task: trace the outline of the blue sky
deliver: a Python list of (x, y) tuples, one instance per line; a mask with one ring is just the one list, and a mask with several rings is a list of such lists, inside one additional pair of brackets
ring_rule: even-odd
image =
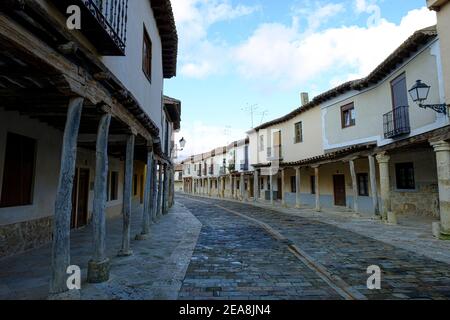
[(300, 92), (308, 92), (312, 97), (345, 81), (365, 76), (416, 30), (435, 23), (435, 13), (425, 9), (425, 0), (214, 0), (172, 0), (179, 36), (178, 77), (165, 81), (165, 94), (183, 100), (182, 129), (177, 138), (185, 137), (187, 145), (180, 157), (203, 152), (245, 136), (245, 132), (251, 128), (251, 119), (247, 106), (256, 105), (254, 125), (282, 116), (300, 105)]

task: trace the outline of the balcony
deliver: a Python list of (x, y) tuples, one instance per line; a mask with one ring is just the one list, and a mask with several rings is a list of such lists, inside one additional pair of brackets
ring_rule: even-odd
[(68, 6), (73, 5), (79, 6), (81, 10), (81, 31), (88, 40), (93, 43), (100, 54), (106, 56), (124, 56), (126, 45), (127, 21), (128, 0), (51, 0), (55, 5), (65, 16)]
[(394, 109), (390, 112), (383, 115), (384, 135), (385, 139), (390, 139), (398, 137), (410, 133), (409, 108), (408, 106), (401, 106), (403, 107), (398, 107)]
[(241, 161), (240, 168), (241, 171), (248, 171), (249, 167), (249, 166), (248, 162), (244, 161)]

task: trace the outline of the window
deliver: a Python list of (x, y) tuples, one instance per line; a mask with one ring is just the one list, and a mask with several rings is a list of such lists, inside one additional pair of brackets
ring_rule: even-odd
[(351, 103), (347, 105), (341, 107), (341, 114), (342, 128), (346, 128), (349, 127), (354, 126), (356, 122), (355, 119), (355, 112), (354, 103)]
[(292, 193), (296, 193), (296, 176), (291, 176), (290, 179), (291, 187), (291, 191)]
[(299, 143), (303, 142), (303, 131), (302, 122), (299, 122), (295, 124), (295, 134), (294, 143)]
[(260, 152), (263, 152), (265, 148), (264, 143), (264, 137), (262, 134), (260, 137)]
[(152, 43), (150, 38), (144, 26), (143, 52), (143, 63), (142, 61), (143, 67), (143, 71), (147, 78), (151, 83), (152, 79)]
[(33, 196), (32, 193), (34, 179), (36, 148), (36, 140), (21, 135), (9, 133), (7, 135), (3, 176), (2, 190), (0, 202), (0, 207), (9, 207), (31, 205)]
[(359, 196), (369, 196), (368, 183), (368, 174), (366, 173), (359, 173), (357, 174), (358, 192)]
[(404, 107), (408, 106), (408, 97), (407, 88), (406, 77), (405, 73), (403, 73), (391, 82), (391, 88), (392, 96), (393, 108)]
[(413, 163), (397, 163), (395, 166), (396, 173), (396, 177), (397, 189), (415, 189), (414, 167)]
[(311, 194), (316, 194), (316, 181), (315, 176), (311, 176), (310, 179), (311, 190)]

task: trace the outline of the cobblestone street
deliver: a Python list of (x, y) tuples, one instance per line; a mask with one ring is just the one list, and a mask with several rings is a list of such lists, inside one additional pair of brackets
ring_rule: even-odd
[[(200, 220), (203, 226), (184, 281), (179, 297), (183, 299), (342, 299), (444, 299), (450, 298), (450, 272), (448, 264), (415, 253), (332, 225), (302, 217), (294, 216), (247, 204), (221, 200), (178, 196), (178, 200)], [(366, 286), (367, 277), (367, 266), (378, 265), (382, 271), (382, 290), (368, 290)], [(293, 252), (292, 247), (296, 247), (299, 252)]]

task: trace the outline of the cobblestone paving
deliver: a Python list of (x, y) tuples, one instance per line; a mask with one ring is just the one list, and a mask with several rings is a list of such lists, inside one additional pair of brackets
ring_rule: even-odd
[(300, 262), (293, 254), (289, 252), (286, 246), (270, 237), (265, 231), (246, 220), (213, 206), (208, 206), (203, 203), (185, 198), (177, 199), (192, 212), (201, 222), (203, 226), (179, 295), (179, 299), (228, 299), (232, 300), (261, 299), (341, 299), (340, 295), (314, 272)]
[[(223, 216), (222, 221), (231, 223), (235, 221), (239, 229), (248, 224), (230, 213), (224, 214), (217, 205), (233, 210), (268, 224), (277, 231), (290, 240), (333, 274), (337, 275), (349, 285), (370, 299), (450, 299), (450, 272), (449, 265), (426, 257), (331, 225), (305, 218), (285, 214), (268, 209), (261, 208), (250, 205), (215, 199), (201, 199), (211, 205), (200, 204), (194, 205), (183, 197), (180, 201), (187, 204), (189, 210), (193, 205), (197, 210), (192, 212), (204, 223), (212, 219), (217, 220), (217, 215)], [(368, 290), (366, 286), (367, 277), (366, 270), (369, 265), (378, 265), (382, 270), (382, 290)], [(257, 251), (271, 261), (278, 261), (272, 253), (264, 253), (268, 249), (261, 247), (259, 236), (263, 239), (268, 237), (261, 229), (255, 228), (252, 232), (252, 244), (257, 246)], [(281, 268), (287, 272), (293, 267), (301, 267), (299, 260), (290, 265), (280, 261)], [(211, 230), (208, 238), (215, 238), (220, 243), (218, 233)], [(189, 268), (188, 274), (194, 278), (198, 274), (195, 268)], [(309, 281), (309, 275), (303, 274), (304, 280)], [(202, 235), (202, 241), (208, 239), (207, 235)], [(278, 263), (267, 267), (277, 268)], [(208, 257), (208, 251), (200, 250)], [(212, 267), (209, 272), (217, 270)], [(233, 229), (228, 232), (234, 235)], [(232, 248), (234, 244), (227, 244)], [(285, 281), (290, 281), (288, 276)]]

